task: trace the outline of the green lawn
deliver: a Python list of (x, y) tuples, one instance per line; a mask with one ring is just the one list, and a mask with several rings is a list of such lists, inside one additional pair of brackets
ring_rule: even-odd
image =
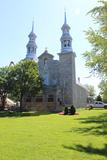
[(71, 116), (70, 115), (66, 116), (56, 114), (52, 114), (23, 117), (1, 117), (0, 120), (0, 160), (106, 160), (107, 158), (107, 110), (102, 110), (104, 109), (99, 110), (95, 109), (88, 111), (90, 110), (79, 110), (79, 115)]

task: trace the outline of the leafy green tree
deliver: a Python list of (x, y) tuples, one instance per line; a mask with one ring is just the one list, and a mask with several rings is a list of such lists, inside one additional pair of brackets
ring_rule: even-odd
[(92, 47), (91, 51), (88, 51), (84, 53), (84, 56), (86, 60), (86, 66), (88, 66), (91, 70), (92, 71), (98, 73), (102, 78), (102, 76), (107, 78), (107, 1), (102, 0), (98, 2), (102, 3), (101, 4), (101, 5), (94, 8), (88, 13), (91, 14), (91, 15), (97, 26), (95, 30), (91, 28), (87, 31), (86, 30), (86, 35), (88, 40)]
[(7, 90), (8, 89), (8, 85), (7, 80), (9, 69), (8, 67), (4, 67), (0, 68), (0, 89), (5, 90)]
[(38, 67), (37, 63), (31, 60), (25, 60), (23, 61), (22, 61), (15, 65), (11, 67), (8, 77), (8, 80), (10, 84), (11, 92), (14, 97), (18, 97), (17, 98), (20, 102), (20, 110), (22, 111), (23, 108), (22, 103), (23, 96), (28, 95), (33, 96), (38, 94), (42, 89), (42, 83), (41, 79), (39, 75)]
[(102, 99), (101, 95), (99, 95), (96, 97), (96, 101), (102, 101)]
[(104, 102), (107, 102), (107, 80), (102, 80), (99, 85), (100, 91), (101, 89), (101, 94)]
[(24, 110), (23, 109), (22, 102), (23, 97), (26, 95), (28, 95), (33, 96), (38, 94), (42, 89), (42, 81), (39, 75), (38, 67), (37, 63), (31, 60), (24, 60), (14, 65), (10, 66), (7, 68), (2, 68), (1, 70), (2, 72), (0, 73), (4, 75), (0, 78), (0, 88), (2, 89), (4, 85), (4, 88), (6, 92), (11, 94), (11, 96), (16, 98), (16, 100), (20, 101), (20, 111)]
[(4, 110), (6, 102), (7, 94), (9, 90), (8, 78), (6, 77), (8, 77), (9, 69), (8, 67), (2, 67), (4, 68), (0, 68), (0, 97), (1, 105), (0, 110)]

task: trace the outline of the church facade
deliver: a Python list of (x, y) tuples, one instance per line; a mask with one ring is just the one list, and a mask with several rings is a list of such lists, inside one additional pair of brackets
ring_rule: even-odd
[[(70, 105), (72, 104), (76, 107), (82, 107), (86, 106), (87, 102), (87, 90), (81, 85), (76, 83), (76, 82), (75, 59), (76, 55), (72, 48), (72, 38), (70, 34), (70, 27), (67, 23), (66, 14), (65, 12), (64, 23), (61, 29), (62, 31), (62, 35), (60, 39), (61, 45), (61, 52), (57, 54), (59, 55), (59, 60), (54, 60), (54, 56), (48, 52), (47, 48), (38, 58), (38, 62), (39, 70), (40, 75), (43, 80), (44, 88), (43, 95), (41, 95), (43, 99), (42, 101), (41, 99), (41, 106), (43, 110), (48, 110), (57, 111), (62, 110), (62, 106), (66, 105)], [(26, 59), (36, 60), (36, 52), (37, 46), (35, 40), (36, 42), (36, 36), (34, 32), (34, 25), (33, 23), (31, 32), (29, 35), (29, 41), (27, 45), (27, 50)], [(35, 103), (32, 103), (33, 99), (28, 105), (32, 105), (33, 104), (33, 108), (37, 106), (39, 100), (35, 101), (34, 99)], [(27, 105), (27, 102), (26, 104), (23, 105)], [(45, 109), (43, 107), (44, 105)]]

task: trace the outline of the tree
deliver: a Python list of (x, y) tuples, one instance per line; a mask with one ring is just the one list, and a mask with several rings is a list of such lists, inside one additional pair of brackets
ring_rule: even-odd
[(37, 63), (31, 60), (26, 60), (19, 62), (19, 63), (12, 67), (10, 72), (9, 75), (9, 81), (11, 81), (11, 86), (12, 94), (18, 98), (20, 102), (20, 107), (21, 107), (20, 109), (22, 110), (22, 100), (24, 95), (26, 95), (26, 94), (31, 96), (36, 95), (41, 91), (42, 87), (42, 82), (40, 77), (39, 74)]
[(97, 25), (97, 29), (95, 30), (94, 31), (91, 27), (87, 32), (86, 30), (86, 35), (89, 42), (92, 46), (92, 47), (91, 51), (88, 51), (84, 53), (84, 56), (86, 60), (86, 66), (88, 66), (91, 70), (92, 71), (98, 73), (102, 78), (102, 76), (107, 78), (107, 1), (102, 0), (98, 2), (102, 3), (101, 4), (100, 6), (96, 7), (89, 12)]
[[(24, 110), (23, 109), (22, 102), (23, 96), (27, 95), (25, 94), (32, 96), (38, 94), (38, 92), (42, 90), (42, 81), (39, 75), (38, 67), (37, 63), (31, 60), (24, 60), (20, 62), (15, 65), (9, 67), (7, 76), (6, 77), (6, 82), (9, 86), (8, 87), (8, 93), (12, 93), (10, 94), (14, 97), (16, 97), (16, 99), (20, 101), (20, 111)], [(5, 85), (5, 82), (4, 83)]]
[(107, 80), (102, 80), (99, 85), (99, 87), (101, 91), (100, 93), (101, 93), (103, 101), (106, 102), (107, 102)]
[(8, 75), (9, 69), (8, 67), (2, 67), (4, 68), (0, 68), (0, 95), (1, 105), (0, 110), (4, 110), (6, 102), (7, 94), (7, 93), (9, 90), (8, 77), (7, 79)]
[(96, 98), (96, 101), (102, 101), (102, 98), (99, 94)]

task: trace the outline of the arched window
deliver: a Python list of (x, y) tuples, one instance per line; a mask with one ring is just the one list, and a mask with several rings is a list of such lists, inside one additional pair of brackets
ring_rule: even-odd
[(45, 58), (44, 61), (44, 65), (48, 64), (47, 63), (47, 58)]
[(64, 47), (67, 47), (67, 42), (68, 41), (64, 40)]
[(72, 46), (71, 45), (70, 40), (68, 40), (68, 47)]
[(45, 58), (44, 61), (44, 83), (45, 85), (49, 85), (49, 75), (48, 65), (47, 61), (48, 63), (47, 58)]
[(34, 47), (32, 47), (31, 51), (33, 54), (34, 51)]
[(28, 47), (28, 53), (30, 53), (30, 47)]

